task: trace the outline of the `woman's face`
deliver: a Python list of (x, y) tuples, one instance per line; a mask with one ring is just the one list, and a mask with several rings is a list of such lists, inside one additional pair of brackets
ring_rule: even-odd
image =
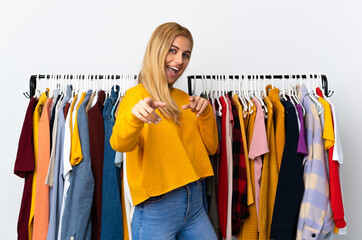
[(180, 35), (175, 38), (165, 60), (165, 70), (168, 84), (173, 84), (182, 74), (186, 68), (189, 62), (191, 55), (191, 41), (187, 38), (183, 36)]

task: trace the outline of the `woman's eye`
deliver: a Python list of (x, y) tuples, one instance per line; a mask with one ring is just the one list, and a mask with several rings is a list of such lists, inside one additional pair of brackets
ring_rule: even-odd
[(183, 54), (183, 56), (185, 59), (189, 59), (190, 56), (187, 54)]
[(176, 50), (174, 49), (170, 49), (169, 52), (174, 53), (176, 53)]

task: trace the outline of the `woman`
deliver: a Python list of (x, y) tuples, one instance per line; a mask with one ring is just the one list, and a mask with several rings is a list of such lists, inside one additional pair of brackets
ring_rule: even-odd
[(139, 85), (128, 90), (121, 103), (119, 111), (110, 142), (113, 149), (120, 152), (127, 152), (127, 177), (131, 195), (135, 210), (132, 222), (132, 233), (133, 239), (161, 240), (180, 239), (217, 239), (202, 203), (202, 188), (200, 179), (214, 175), (208, 155), (216, 152), (218, 143), (216, 125), (212, 109), (207, 100), (197, 96), (191, 96), (180, 90), (172, 87), (184, 71), (189, 62), (193, 45), (193, 39), (191, 33), (185, 28), (176, 23), (166, 23), (159, 26), (152, 35), (145, 52), (142, 69), (139, 74)]

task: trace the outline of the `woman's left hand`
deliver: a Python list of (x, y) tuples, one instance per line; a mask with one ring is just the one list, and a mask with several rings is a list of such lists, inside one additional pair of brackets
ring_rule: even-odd
[(209, 101), (199, 96), (198, 96), (192, 95), (194, 96), (190, 96), (189, 101), (190, 99), (190, 103), (185, 105), (181, 106), (181, 109), (191, 109), (192, 112), (195, 112), (197, 117), (198, 117), (202, 114), (209, 104)]

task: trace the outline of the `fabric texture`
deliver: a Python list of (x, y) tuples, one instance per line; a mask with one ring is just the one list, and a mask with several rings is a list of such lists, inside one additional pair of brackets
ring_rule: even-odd
[(91, 168), (91, 164), (89, 144), (89, 133), (88, 122), (85, 108), (89, 100), (92, 90), (89, 90), (87, 93), (78, 110), (77, 119), (79, 135), (81, 145), (81, 149), (83, 157), (82, 161), (73, 166), (72, 172), (70, 178), (70, 186), (68, 190), (67, 197), (65, 204), (63, 218), (62, 217), (61, 239), (67, 240), (72, 238), (79, 239), (90, 240), (92, 228), (91, 225), (91, 211), (94, 189), (94, 180)]
[(123, 230), (121, 189), (120, 169), (115, 164), (115, 160), (116, 152), (111, 147), (110, 140), (114, 124), (114, 120), (111, 115), (111, 111), (118, 97), (119, 90), (119, 86), (116, 86), (116, 89), (112, 88), (110, 98), (107, 99), (103, 110), (103, 118), (105, 135), (104, 146), (103, 168), (102, 189), (102, 200), (101, 235), (101, 239), (123, 239)]
[(295, 109), (292, 103), (288, 100), (283, 102), (285, 113), (286, 138), (283, 156), (281, 164), (273, 214), (270, 238), (275, 239), (295, 239), (296, 235), (296, 226), (299, 214), (299, 210), (303, 195), (304, 190), (303, 175), (303, 156), (297, 152), (299, 135), (298, 120)]
[[(92, 217), (92, 240), (99, 240), (101, 232), (101, 224), (102, 196), (102, 188), (103, 168), (104, 146), (105, 133), (103, 119), (102, 115), (103, 109), (103, 105), (105, 98), (105, 91), (99, 91), (97, 101), (95, 105), (88, 110), (89, 132), (89, 138), (90, 150), (92, 173), (93, 173), (95, 185), (93, 198), (92, 211), (91, 213)], [(90, 100), (87, 106), (89, 106)]]
[(323, 239), (326, 234), (333, 230), (334, 223), (330, 207), (328, 175), (327, 172), (325, 159), (324, 148), (322, 141), (322, 133), (321, 124), (316, 107), (309, 97), (308, 92), (305, 86), (301, 86), (298, 91), (298, 96), (306, 111), (305, 122), (307, 146), (308, 148), (308, 156), (304, 161), (304, 181), (305, 189), (299, 215), (297, 230), (297, 239)]

